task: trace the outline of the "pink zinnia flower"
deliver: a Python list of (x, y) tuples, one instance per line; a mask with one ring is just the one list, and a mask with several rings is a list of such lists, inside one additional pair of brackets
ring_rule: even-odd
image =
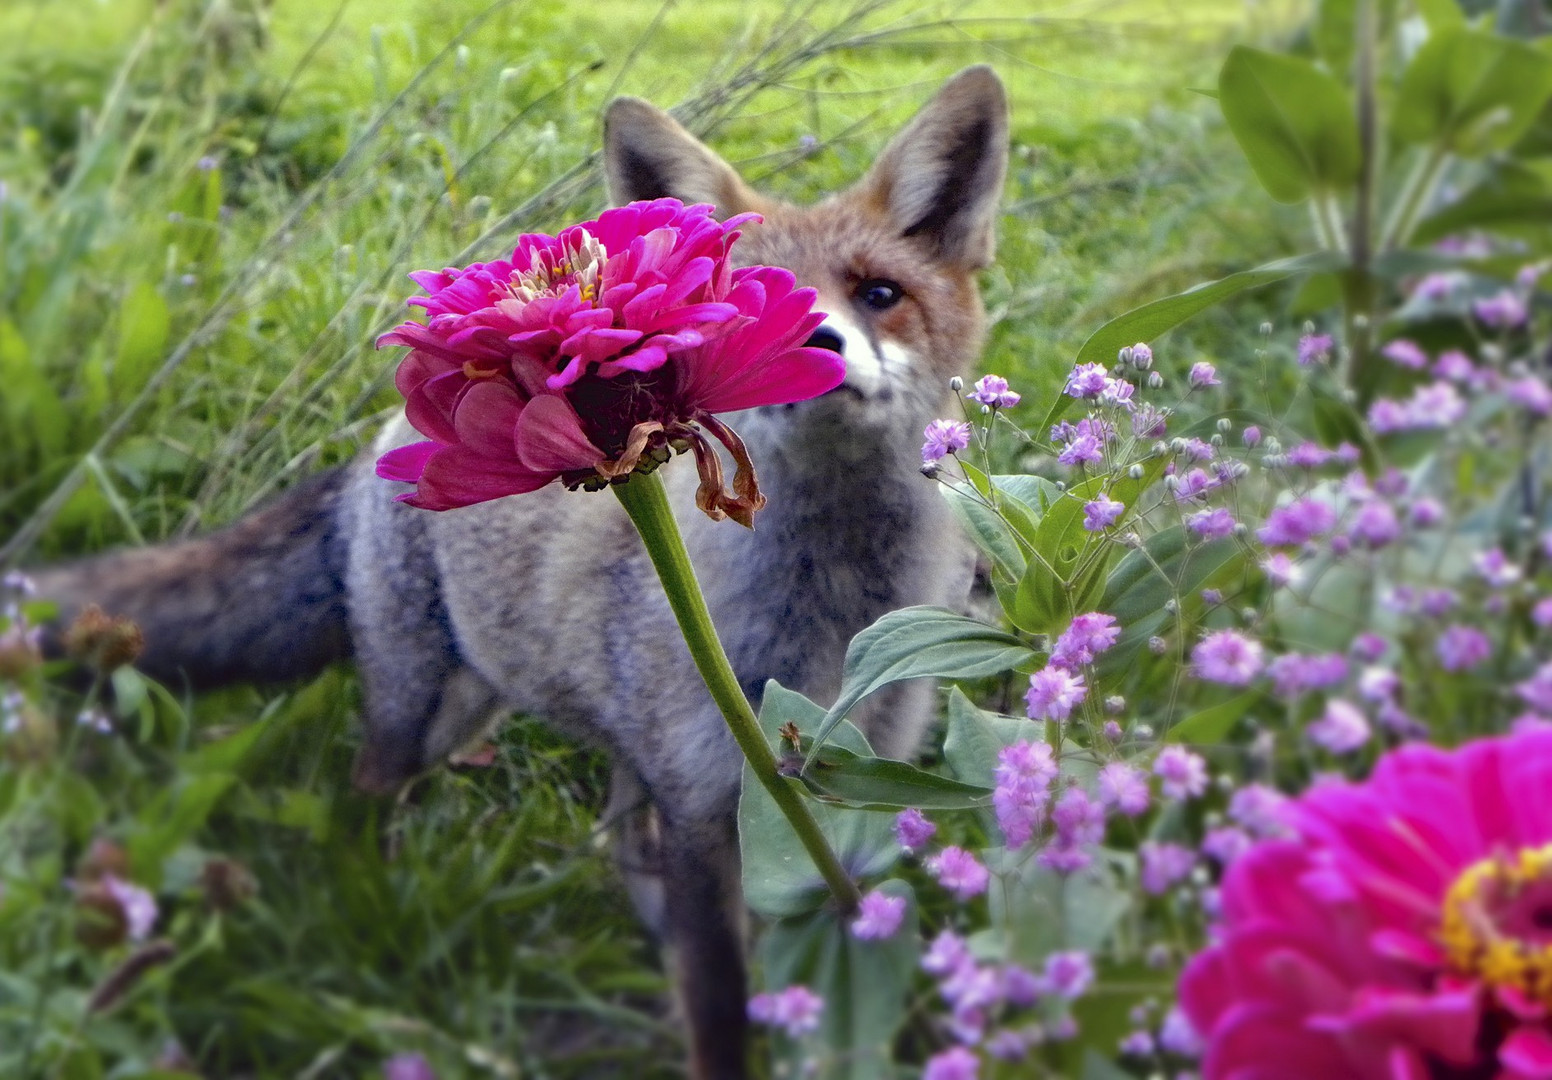
[(1545, 1076), (1552, 1061), (1552, 982), (1547, 978), (1552, 904), (1552, 804), (1538, 794), (1552, 789), (1552, 732), (1534, 731), (1472, 743), (1453, 752), (1415, 743), (1388, 753), (1364, 784), (1328, 780), (1289, 804), (1290, 839), (1264, 841), (1229, 867), (1223, 882), (1222, 917), (1214, 944), (1193, 959), (1180, 979), (1181, 1006), (1205, 1045), (1204, 1080), (1254, 1076), (1265, 1080), (1328, 1077), (1339, 1080), (1480, 1076), (1516, 1080)]
[[(693, 446), (703, 479), (696, 503), (712, 517), (731, 516), (747, 525), (763, 503), (743, 444), (713, 413), (810, 399), (839, 385), (845, 365), (835, 352), (802, 345), (824, 316), (811, 310), (816, 292), (797, 288), (789, 271), (768, 267), (732, 268), (728, 252), (749, 214), (718, 223), (710, 208), (661, 199), (610, 210), (557, 236), (523, 235), (510, 259), (411, 275), (429, 294), (409, 302), (426, 309), (426, 323), (407, 322), (379, 338), (378, 344), (411, 347), (396, 375), (410, 424), (430, 440), (394, 449), (379, 459), (378, 475), (417, 486), (401, 499), (424, 508), (443, 510), (538, 489), (558, 479), (568, 486), (596, 486), (667, 459), (671, 444)], [(705, 433), (726, 444), (738, 467), (731, 495), (723, 489), (722, 467)]]

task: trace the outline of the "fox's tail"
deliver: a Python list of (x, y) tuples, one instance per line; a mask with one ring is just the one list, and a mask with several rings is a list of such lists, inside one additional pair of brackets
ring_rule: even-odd
[(65, 630), (80, 611), (95, 603), (106, 615), (131, 619), (141, 628), (145, 647), (135, 666), (159, 681), (201, 688), (242, 681), (270, 682), (306, 677), (351, 654), (344, 586), (346, 541), (338, 518), (347, 468), (341, 467), (314, 477), (223, 530), (195, 540), (111, 554), (76, 563), (28, 571), (41, 598), (59, 603), (59, 618), (44, 632), (45, 653), (61, 654)]

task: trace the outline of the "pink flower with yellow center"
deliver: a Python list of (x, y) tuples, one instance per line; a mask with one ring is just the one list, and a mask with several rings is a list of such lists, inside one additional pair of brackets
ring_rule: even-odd
[[(702, 477), (697, 504), (712, 517), (731, 516), (747, 525), (763, 502), (744, 444), (713, 414), (808, 399), (836, 387), (845, 373), (837, 352), (802, 346), (824, 316), (811, 310), (815, 296), (783, 268), (731, 266), (729, 252), (749, 214), (718, 223), (710, 208), (661, 199), (614, 209), (554, 236), (524, 235), (509, 259), (411, 276), (429, 293), (409, 302), (426, 310), (426, 323), (408, 322), (380, 337), (378, 344), (410, 347), (395, 376), (411, 425), (429, 440), (395, 449), (379, 459), (379, 476), (417, 485), (403, 500), (420, 507), (442, 510), (537, 489), (558, 479), (568, 486), (596, 487), (665, 462), (672, 452), (694, 449)], [(727, 445), (738, 468), (729, 494), (707, 433)]]
[(1213, 944), (1193, 959), (1180, 979), (1181, 1004), (1204, 1042), (1203, 1078), (1362, 1080), (1530, 1080), (1552, 1076), (1552, 731), (1538, 730), (1476, 742), (1452, 751), (1414, 744), (1390, 752), (1365, 783), (1327, 782), (1288, 802), (1281, 816), (1289, 837), (1263, 840), (1229, 868), (1222, 887), (1222, 919)]

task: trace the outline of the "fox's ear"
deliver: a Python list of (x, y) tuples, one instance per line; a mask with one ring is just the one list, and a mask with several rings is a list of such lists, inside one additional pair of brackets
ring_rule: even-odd
[(1006, 97), (1001, 82), (989, 66), (976, 66), (957, 73), (888, 145), (861, 186), (898, 224), (903, 235), (923, 237), (932, 243), (939, 257), (975, 268), (992, 261), (995, 247), (995, 223), (1007, 165), (1009, 135)]
[(604, 168), (610, 201), (615, 205), (670, 196), (688, 204), (711, 203), (723, 217), (757, 208), (758, 196), (744, 183), (733, 168), (665, 112), (639, 98), (621, 97), (610, 103), (604, 117)]

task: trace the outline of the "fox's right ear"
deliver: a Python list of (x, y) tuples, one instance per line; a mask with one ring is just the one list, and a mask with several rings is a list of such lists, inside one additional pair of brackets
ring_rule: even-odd
[(615, 205), (666, 197), (676, 198), (687, 204), (712, 203), (721, 218), (757, 208), (760, 199), (737, 174), (735, 170), (664, 111), (637, 97), (620, 97), (611, 102), (604, 116), (604, 168), (610, 202)]
[(931, 244), (939, 257), (974, 268), (991, 263), (995, 245), (995, 224), (1007, 166), (1009, 138), (1007, 101), (1001, 82), (989, 66), (970, 67), (955, 75), (888, 145), (861, 186), (897, 223), (903, 235), (922, 238)]

